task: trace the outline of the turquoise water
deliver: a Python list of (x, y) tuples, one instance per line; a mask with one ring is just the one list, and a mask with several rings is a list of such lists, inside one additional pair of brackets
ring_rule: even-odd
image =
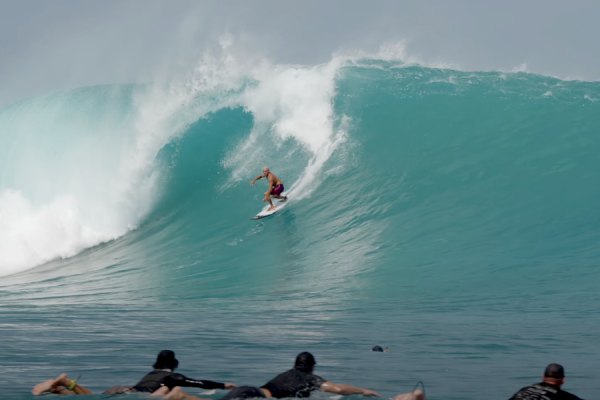
[[(589, 399), (597, 385), (592, 371), (598, 359), (600, 259), (600, 83), (567, 81), (526, 73), (469, 72), (405, 65), (384, 60), (336, 60), (320, 66), (272, 66), (261, 69), (189, 77), (163, 85), (130, 85), (89, 87), (28, 100), (0, 110), (0, 275), (0, 384), (7, 398), (29, 398), (32, 385), (66, 370), (97, 393), (109, 386), (133, 384), (149, 369), (159, 349), (172, 348), (180, 359), (180, 372), (193, 377), (259, 385), (290, 365), (298, 351), (312, 351), (318, 360), (317, 373), (330, 380), (370, 387), (389, 397), (424, 381), (429, 399), (507, 398), (520, 387), (538, 380), (546, 363), (562, 362), (569, 377), (565, 389)], [(290, 194), (289, 206), (274, 216), (260, 221), (249, 220), (260, 208), (264, 182), (248, 183), (266, 164), (283, 179)], [(390, 347), (388, 354), (369, 351), (374, 344)]]

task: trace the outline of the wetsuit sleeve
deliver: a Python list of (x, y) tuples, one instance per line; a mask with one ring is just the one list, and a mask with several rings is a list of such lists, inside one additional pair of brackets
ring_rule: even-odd
[(316, 389), (319, 389), (322, 384), (326, 382), (327, 381), (323, 378), (317, 375), (313, 375), (311, 374), (309, 381), (312, 387)]
[(198, 380), (189, 378), (181, 374), (176, 373), (169, 376), (165, 379), (165, 384), (171, 389), (176, 386), (187, 387), (196, 387), (206, 389), (224, 389), (226, 384), (219, 382), (207, 380)]

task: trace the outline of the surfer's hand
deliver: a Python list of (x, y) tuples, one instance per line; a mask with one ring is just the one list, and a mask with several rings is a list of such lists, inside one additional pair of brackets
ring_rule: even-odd
[(232, 383), (227, 382), (225, 383), (224, 384), (224, 388), (227, 389), (232, 389), (237, 387), (237, 385)]

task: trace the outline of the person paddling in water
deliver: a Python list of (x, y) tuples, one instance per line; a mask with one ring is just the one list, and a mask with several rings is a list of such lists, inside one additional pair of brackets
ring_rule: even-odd
[(271, 196), (282, 201), (288, 200), (286, 196), (282, 196), (281, 194), (284, 190), (283, 181), (271, 172), (269, 168), (265, 166), (261, 175), (258, 176), (251, 180), (251, 184), (254, 185), (256, 181), (264, 178), (268, 179), (269, 185), (268, 189), (265, 193), (263, 201), (270, 203), (269, 211), (273, 210), (277, 207), (272, 203)]

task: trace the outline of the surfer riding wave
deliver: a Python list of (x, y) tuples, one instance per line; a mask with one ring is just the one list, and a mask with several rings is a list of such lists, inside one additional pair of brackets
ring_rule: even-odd
[(276, 209), (276, 206), (272, 203), (271, 196), (282, 201), (287, 200), (287, 197), (281, 195), (285, 189), (282, 180), (278, 178), (275, 174), (271, 172), (269, 168), (266, 165), (263, 169), (262, 173), (250, 181), (253, 186), (257, 180), (264, 178), (268, 179), (269, 185), (268, 190), (264, 194), (263, 202), (268, 202), (270, 206), (268, 210), (270, 211)]

